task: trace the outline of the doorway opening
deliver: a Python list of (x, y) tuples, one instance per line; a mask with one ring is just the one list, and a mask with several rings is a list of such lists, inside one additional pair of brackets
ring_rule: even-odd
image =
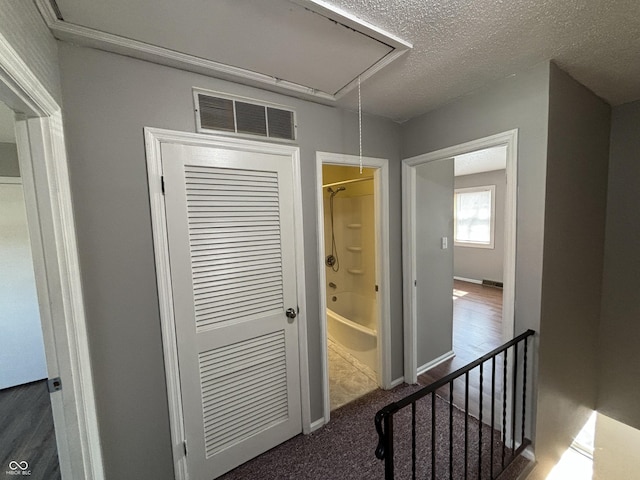
[(61, 479), (55, 435), (52, 408), (47, 383), (48, 373), (44, 344), (44, 335), (37, 295), (36, 282), (24, 193), (18, 158), (14, 121), (14, 112), (0, 101), (0, 263), (5, 274), (0, 277), (0, 411), (5, 419), (4, 433), (0, 438), (0, 466), (5, 467), (10, 471), (37, 479)]
[[(507, 146), (500, 145), (453, 156), (454, 169), (453, 186), (453, 293), (452, 338), (455, 357), (444, 361), (420, 375), (420, 383), (430, 383), (464, 366), (504, 343), (503, 332), (503, 289), (504, 281), (506, 172)], [(473, 388), (478, 388), (478, 378), (471, 377), (469, 385)], [(499, 370), (496, 375), (501, 378)]]
[[(466, 364), (491, 350), (493, 342), (500, 344), (512, 338), (514, 333), (515, 270), (517, 174), (517, 129), (408, 159), (403, 161), (403, 257), (404, 285), (405, 323), (405, 381), (416, 384), (418, 375), (427, 371), (439, 375), (438, 368), (443, 369), (458, 363)], [(481, 318), (481, 324), (458, 322), (459, 340), (455, 337), (456, 323), (453, 313), (448, 318), (449, 325), (441, 326), (443, 342), (449, 342), (449, 352), (419, 352), (418, 335), (431, 334), (418, 320), (419, 297), (431, 277), (418, 278), (425, 269), (419, 262), (424, 261), (422, 236), (419, 221), (425, 213), (424, 204), (417, 200), (420, 186), (428, 186), (421, 177), (427, 166), (446, 165), (446, 188), (442, 188), (442, 198), (447, 198), (447, 222), (443, 222), (443, 232), (435, 235), (438, 245), (433, 247), (434, 255), (448, 257), (446, 278), (453, 291), (448, 307), (459, 319), (476, 320), (486, 314), (492, 318)], [(495, 184), (500, 184), (504, 199), (504, 210), (499, 216), (505, 220), (498, 233), (485, 218), (488, 211), (495, 219), (499, 215), (482, 202), (483, 194), (464, 199), (469, 204), (467, 210), (461, 209), (463, 216), (476, 213), (467, 219), (467, 230), (455, 242), (454, 223), (459, 223), (464, 231), (464, 218), (454, 220), (454, 194), (456, 189), (467, 192), (493, 190)], [(480, 252), (493, 253), (503, 262), (487, 262), (484, 268), (474, 269), (478, 264), (477, 257), (463, 269), (460, 264), (464, 254), (476, 254)], [(478, 158), (489, 155), (502, 160), (488, 168), (479, 168), (484, 162)], [(464, 358), (461, 342), (465, 337), (469, 342), (467, 354), (474, 358)], [(503, 253), (497, 252), (496, 243), (498, 236), (503, 243)], [(453, 251), (461, 243), (460, 253), (454, 264)], [(492, 232), (495, 238), (485, 239), (486, 232)], [(486, 299), (477, 290), (490, 294)], [(445, 184), (440, 181), (430, 183), (440, 186)], [(499, 179), (488, 179), (492, 175), (499, 175)], [(418, 361), (418, 352), (426, 362)], [(462, 171), (461, 175), (455, 176), (455, 170)], [(492, 338), (488, 339), (487, 331), (492, 332)], [(454, 354), (462, 358), (451, 360)], [(478, 338), (473, 338), (474, 331), (479, 334)], [(496, 289), (502, 283), (503, 290)]]
[(338, 408), (377, 388), (377, 312), (375, 254), (375, 230), (373, 169), (365, 168), (360, 175), (358, 167), (330, 165), (323, 165), (323, 197), (325, 236), (326, 295), (327, 309), (326, 314), (329, 369), (329, 383), (331, 410)]
[(318, 224), (321, 285), (321, 318), (324, 364), (325, 396), (325, 423), (329, 418), (330, 412), (378, 388), (390, 388), (389, 342), (388, 281), (388, 217), (387, 168), (387, 160), (363, 159), (363, 169), (358, 168), (359, 157), (318, 153)]

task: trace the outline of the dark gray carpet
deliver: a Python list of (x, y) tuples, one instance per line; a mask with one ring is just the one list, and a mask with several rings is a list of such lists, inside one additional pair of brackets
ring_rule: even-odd
[[(390, 391), (377, 390), (333, 412), (329, 423), (319, 430), (309, 435), (299, 435), (221, 477), (224, 480), (257, 479), (261, 480), (292, 479), (353, 480), (384, 479), (384, 463), (376, 459), (374, 453), (377, 442), (377, 436), (373, 421), (375, 413), (386, 404), (399, 399), (417, 390), (420, 386), (401, 385)], [(411, 436), (410, 407), (395, 417), (395, 450), (396, 479), (411, 479)], [(437, 396), (436, 409), (437, 427), (436, 450), (437, 458), (436, 479), (449, 479), (449, 404)], [(418, 408), (417, 441), (418, 449), (417, 478), (431, 478), (430, 434), (431, 430), (431, 402), (430, 398)], [(454, 407), (454, 444), (453, 479), (464, 479), (464, 455), (461, 447), (464, 443), (464, 413)], [(469, 437), (470, 453), (467, 463), (468, 478), (478, 479), (478, 420), (469, 417)], [(483, 439), (482, 479), (489, 479), (489, 460), (491, 429), (484, 424), (482, 431)], [(499, 480), (514, 480), (527, 465), (527, 461), (519, 457)], [(500, 473), (502, 448), (495, 433), (494, 439), (494, 477)]]

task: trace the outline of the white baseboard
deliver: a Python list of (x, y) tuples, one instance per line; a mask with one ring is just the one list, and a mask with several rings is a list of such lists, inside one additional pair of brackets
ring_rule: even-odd
[(326, 418), (322, 417), (321, 418), (311, 423), (309, 433), (312, 433), (317, 430), (324, 426), (326, 424), (325, 419)]
[(390, 389), (394, 388), (399, 385), (403, 383), (404, 383), (404, 377), (399, 377), (391, 382), (389, 388)]
[(417, 374), (418, 376), (433, 368), (442, 363), (456, 356), (453, 350), (452, 350), (421, 366), (417, 370)]
[(522, 456), (531, 462), (536, 462), (536, 458), (532, 447), (529, 445), (521, 454)]
[(482, 280), (473, 279), (464, 277), (454, 276), (454, 280), (464, 281), (465, 282), (477, 284), (481, 284), (483, 283)]

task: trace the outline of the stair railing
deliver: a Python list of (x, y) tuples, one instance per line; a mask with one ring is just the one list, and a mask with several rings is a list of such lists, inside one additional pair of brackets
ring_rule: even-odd
[[(411, 479), (416, 480), (418, 464), (422, 471), (418, 472), (420, 478), (443, 479), (466, 479), (471, 475), (469, 446), (470, 440), (469, 423), (476, 419), (470, 419), (469, 406), (469, 376), (473, 369), (479, 369), (479, 388), (477, 422), (477, 434), (478, 446), (476, 470), (472, 476), (481, 480), (485, 478), (495, 479), (531, 444), (526, 435), (526, 412), (528, 352), (528, 339), (536, 333), (529, 330), (465, 366), (400, 400), (387, 405), (375, 414), (375, 425), (379, 440), (375, 453), (376, 457), (385, 462), (385, 480), (394, 480), (395, 471), (394, 458), (394, 416), (406, 408), (411, 407)], [(438, 435), (436, 416), (438, 390), (443, 388), (449, 394), (446, 407), (449, 411), (448, 426), (448, 468), (442, 469), (442, 458), (437, 458), (437, 439), (446, 439), (447, 433)], [(464, 396), (464, 446), (454, 444), (454, 381), (463, 376), (465, 381)], [(429, 397), (431, 405), (430, 444), (426, 445), (422, 442), (417, 442), (417, 423), (424, 419), (417, 419), (417, 407)], [(485, 366), (490, 361), (491, 375), (491, 386), (489, 423), (484, 424), (483, 411), (483, 398)], [(496, 372), (502, 377), (502, 407), (497, 407), (502, 418), (496, 418)], [(456, 462), (457, 471), (454, 476), (454, 454), (460, 454), (461, 447), (464, 458), (462, 467)], [(483, 447), (489, 442), (488, 460), (483, 458)], [(430, 461), (418, 458), (420, 453), (430, 454)], [(409, 432), (401, 431), (396, 433), (406, 438)], [(487, 434), (487, 428), (490, 432), (489, 438), (483, 440), (483, 434)], [(519, 405), (520, 412), (519, 425), (516, 416)], [(518, 358), (520, 344), (522, 357)], [(509, 383), (511, 388), (509, 393), (506, 387)], [(519, 441), (515, 439), (519, 432)], [(497, 361), (502, 363), (497, 368)]]

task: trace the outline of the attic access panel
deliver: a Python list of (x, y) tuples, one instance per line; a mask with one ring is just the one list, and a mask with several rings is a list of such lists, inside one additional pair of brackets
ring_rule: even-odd
[[(200, 0), (183, 0), (176, 2), (113, 0), (56, 0), (57, 6), (64, 24), (73, 25), (96, 32), (105, 32), (118, 37), (161, 47), (168, 50), (266, 75), (335, 96), (353, 87), (355, 79), (360, 75), (366, 78), (390, 61), (400, 51), (405, 52), (409, 45), (319, 0), (219, 0), (204, 2)], [(89, 35), (90, 31), (82, 31), (80, 35)]]

